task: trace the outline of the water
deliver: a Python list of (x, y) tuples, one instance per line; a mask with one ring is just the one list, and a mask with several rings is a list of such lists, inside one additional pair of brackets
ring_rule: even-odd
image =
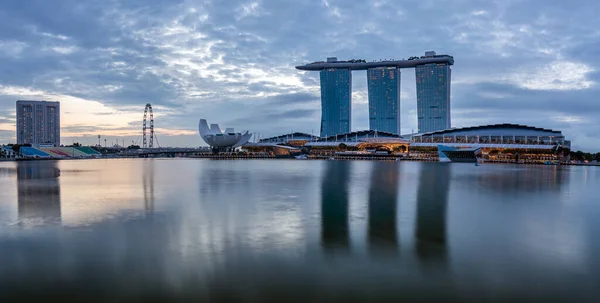
[(600, 167), (578, 167), (452, 164), (437, 163), (264, 160), (224, 161), (189, 159), (117, 159), (0, 163), (0, 302), (21, 301), (39, 302), (150, 301), (302, 302), (495, 301), (600, 301)]

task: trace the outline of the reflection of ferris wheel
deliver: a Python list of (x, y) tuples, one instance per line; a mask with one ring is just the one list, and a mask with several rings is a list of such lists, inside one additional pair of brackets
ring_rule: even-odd
[[(154, 123), (152, 107), (150, 103), (147, 103), (144, 111), (143, 124), (143, 148), (153, 148), (154, 134)], [(147, 131), (147, 119), (148, 113), (149, 111), (150, 120), (149, 124), (150, 132), (149, 143), (147, 140), (146, 129)]]

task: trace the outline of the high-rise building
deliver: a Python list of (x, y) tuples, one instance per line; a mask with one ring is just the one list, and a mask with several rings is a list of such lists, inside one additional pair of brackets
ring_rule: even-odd
[(449, 64), (441, 63), (433, 63), (431, 64), (419, 65), (415, 67), (416, 78), (417, 100), (418, 132), (423, 133), (451, 128), (450, 96), (451, 80), (451, 70)]
[(370, 130), (382, 131), (396, 134), (400, 134), (400, 93), (401, 75), (400, 70), (396, 67), (378, 67), (368, 69), (367, 73), (368, 85), (369, 113), (369, 126)]
[(351, 71), (348, 69), (322, 69), (320, 72), (321, 100), (322, 110), (320, 135), (323, 137), (350, 132), (351, 126), (351, 96), (352, 82)]
[(60, 102), (38, 101), (17, 100), (16, 104), (17, 132), (17, 144), (46, 145), (60, 146)]
[(414, 56), (400, 60), (391, 59), (368, 62), (362, 59), (339, 60), (335, 57), (330, 57), (325, 61), (318, 61), (295, 67), (300, 70), (311, 71), (320, 71), (321, 79), (321, 96), (322, 106), (321, 137), (345, 133), (350, 131), (351, 95), (351, 71), (368, 70), (369, 108), (370, 130), (376, 130), (400, 134), (400, 68), (415, 68), (417, 92), (418, 133), (422, 133), (451, 128), (450, 100), (451, 72), (450, 66), (454, 64), (454, 57), (447, 55), (437, 55), (435, 51), (428, 51), (421, 57)]

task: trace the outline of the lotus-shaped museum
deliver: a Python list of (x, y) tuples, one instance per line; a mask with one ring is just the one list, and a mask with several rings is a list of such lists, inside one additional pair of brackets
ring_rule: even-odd
[(210, 127), (205, 119), (200, 119), (199, 124), (199, 132), (202, 139), (210, 146), (214, 148), (223, 149), (236, 148), (245, 144), (249, 141), (253, 134), (247, 131), (244, 133), (236, 133), (233, 128), (227, 128), (223, 133), (218, 124), (211, 124)]

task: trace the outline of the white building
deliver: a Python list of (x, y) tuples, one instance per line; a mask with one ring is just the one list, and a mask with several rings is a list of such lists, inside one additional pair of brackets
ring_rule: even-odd
[(200, 119), (199, 124), (199, 132), (202, 139), (212, 148), (219, 151), (224, 151), (234, 149), (241, 146), (249, 141), (253, 134), (247, 131), (244, 133), (236, 133), (233, 128), (228, 128), (223, 132), (220, 128), (218, 124), (211, 124), (210, 127), (205, 119)]
[(0, 146), (0, 158), (13, 158), (15, 157), (15, 153), (12, 149), (12, 146)]
[(60, 146), (60, 102), (40, 101), (18, 100), (16, 103), (16, 116), (17, 124), (16, 128), (18, 144), (31, 144), (35, 146), (45, 145)]

